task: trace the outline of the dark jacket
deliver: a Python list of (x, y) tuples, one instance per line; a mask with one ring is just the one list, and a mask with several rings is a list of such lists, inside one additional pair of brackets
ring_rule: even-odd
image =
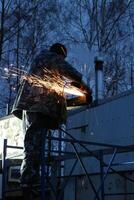
[[(55, 119), (60, 123), (64, 123), (66, 120), (66, 102), (64, 96), (58, 94), (54, 91), (50, 91), (46, 88), (39, 87), (34, 85), (35, 84), (30, 83), (26, 80), (23, 80), (18, 92), (18, 93), (13, 106), (12, 113), (17, 117), (21, 119), (22, 119), (22, 110), (26, 110), (30, 112), (38, 112), (43, 114), (43, 115), (51, 117), (54, 121)], [(61, 76), (61, 77), (64, 76), (69, 78), (73, 81), (79, 82), (80, 83), (82, 79), (82, 75), (76, 70), (67, 62), (58, 55), (55, 53), (48, 51), (45, 50), (40, 53), (35, 59), (31, 65), (30, 69), (28, 74), (30, 75), (33, 74), (38, 76), (39, 77), (43, 77), (45, 72), (44, 73), (44, 69), (53, 70), (58, 72)]]

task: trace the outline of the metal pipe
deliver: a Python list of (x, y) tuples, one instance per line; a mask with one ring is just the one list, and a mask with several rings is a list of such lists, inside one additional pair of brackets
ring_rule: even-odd
[(3, 151), (2, 158), (2, 200), (5, 200), (5, 196), (6, 182), (6, 176), (7, 172), (6, 174), (7, 170), (6, 162), (7, 150), (7, 139), (4, 139)]
[(46, 165), (45, 160), (45, 146), (47, 131), (47, 129), (42, 129), (42, 133), (41, 134), (42, 138), (41, 153), (41, 200), (45, 200), (46, 199), (45, 194), (45, 163)]
[[(82, 140), (75, 139), (73, 136), (72, 139), (62, 138), (62, 139), (55, 137), (51, 137), (52, 140), (55, 140), (60, 141), (61, 140), (65, 142), (71, 142), (81, 144), (93, 145), (106, 147), (119, 148), (125, 148), (125, 146), (117, 145), (108, 144), (104, 143), (91, 142)], [(64, 132), (68, 134), (66, 131), (62, 130)], [(70, 136), (71, 138), (71, 135)]]
[(19, 149), (23, 149), (23, 147), (17, 146), (7, 145), (7, 148), (12, 148)]
[(101, 189), (101, 194), (102, 200), (104, 200), (104, 182), (108, 174), (108, 172), (116, 155), (117, 151), (117, 149), (115, 148), (112, 156), (108, 165), (105, 174), (104, 171), (104, 166), (107, 166), (105, 165), (104, 164), (103, 156), (103, 152), (104, 151), (100, 150), (100, 167), (101, 175), (100, 173), (101, 177), (101, 184), (97, 191), (98, 193)]
[(104, 85), (103, 70), (103, 61), (102, 57), (95, 57), (95, 61), (94, 59), (95, 65), (95, 99), (96, 101), (100, 100), (104, 98)]
[(78, 160), (80, 163), (80, 164), (84, 171), (91, 186), (95, 194), (97, 199), (100, 200), (100, 199), (96, 190), (92, 182), (86, 169), (81, 158), (80, 157), (76, 148), (74, 144), (72, 143), (71, 143), (73, 147), (74, 151), (76, 154), (76, 156)]
[[(105, 199), (104, 194), (104, 178), (103, 180), (104, 176), (104, 170), (103, 157), (103, 151), (100, 150), (100, 174), (101, 184), (98, 190), (97, 189), (98, 194), (101, 189), (101, 200), (104, 200)], [(94, 197), (94, 199), (95, 199), (95, 198)]]
[(62, 195), (67, 184), (75, 168), (78, 161), (79, 160), (75, 160), (75, 161), (72, 167), (67, 179), (62, 186), (61, 192), (60, 192), (58, 200), (61, 200), (62, 199)]
[[(84, 145), (79, 143), (80, 146), (84, 148), (87, 152), (93, 156), (98, 160), (101, 160), (98, 158), (100, 157), (95, 154), (85, 146)], [(110, 166), (111, 171), (115, 172), (115, 173), (124, 178), (125, 178), (131, 182), (133, 182), (134, 184), (134, 180), (126, 176), (122, 175), (122, 173), (120, 172), (118, 172), (111, 167)], [(63, 130), (61, 130), (67, 134), (65, 135), (67, 135), (73, 139), (74, 139), (75, 142), (75, 138), (67, 132)], [(104, 162), (103, 162), (106, 167), (108, 165)], [(133, 149), (133, 147), (132, 145), (130, 149)], [(125, 146), (124, 147), (125, 149)]]
[(113, 162), (117, 152), (117, 148), (115, 148), (112, 156), (109, 163), (103, 178), (103, 182), (105, 180), (109, 170), (112, 164), (112, 162)]
[(124, 192), (120, 193), (106, 193), (105, 196), (110, 196), (123, 195), (134, 195), (134, 192), (131, 193), (131, 192), (122, 193)]

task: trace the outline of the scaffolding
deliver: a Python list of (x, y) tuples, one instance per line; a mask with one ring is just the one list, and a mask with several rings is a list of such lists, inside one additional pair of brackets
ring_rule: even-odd
[[(104, 143), (92, 142), (81, 140), (76, 139), (76, 138), (66, 131), (60, 127), (58, 137), (52, 136), (48, 130), (44, 130), (42, 134), (42, 139), (43, 143), (42, 152), (41, 159), (42, 157), (41, 168), (41, 183), (40, 187), (41, 191), (40, 192), (41, 200), (64, 200), (64, 191), (70, 179), (73, 175), (76, 165), (79, 163), (89, 183), (94, 194), (94, 198), (91, 200), (105, 200), (107, 196), (133, 195), (134, 198), (134, 192), (114, 193), (105, 193), (105, 181), (109, 173), (113, 172), (129, 181), (134, 184), (134, 180), (131, 178), (122, 174), (120, 171), (114, 169), (114, 166), (127, 165), (133, 165), (134, 161), (130, 162), (118, 163), (114, 163), (115, 156), (120, 153), (133, 152), (134, 150), (134, 145), (128, 146), (115, 145)], [(7, 169), (7, 156), (6, 158), (8, 148), (13, 148), (24, 149), (21, 147), (12, 146), (7, 144), (6, 138), (4, 141), (2, 161), (2, 200), (6, 200), (6, 193), (10, 191), (6, 191)], [(99, 165), (100, 173), (99, 172), (100, 178), (100, 183), (99, 187), (96, 187), (91, 178), (92, 173), (89, 173), (85, 165), (83, 158), (89, 158), (94, 157), (98, 161)], [(65, 175), (62, 173), (65, 161), (70, 159), (74, 159), (74, 163), (70, 170), (69, 174)], [(62, 150), (62, 143), (69, 143), (72, 147), (73, 151)], [(52, 149), (52, 142), (58, 142), (58, 149)], [(111, 155), (108, 163), (105, 162), (104, 157), (107, 155)], [(90, 147), (93, 146), (100, 148), (97, 150), (91, 150)], [(78, 151), (78, 144), (85, 151)], [(61, 133), (64, 133), (64, 137), (62, 137)], [(78, 200), (76, 198), (71, 200)]]

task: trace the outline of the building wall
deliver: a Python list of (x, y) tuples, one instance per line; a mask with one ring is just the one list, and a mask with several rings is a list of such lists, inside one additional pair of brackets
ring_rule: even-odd
[[(129, 193), (134, 193), (133, 184), (133, 183), (120, 176), (116, 174), (109, 174), (106, 179), (104, 183), (104, 193), (108, 195), (105, 195), (105, 200), (132, 200), (134, 199), (134, 195), (133, 195)], [(65, 196), (64, 200), (69, 200), (67, 199), (74, 200), (94, 200), (95, 196), (95, 194), (86, 176), (82, 175), (78, 176), (76, 176), (72, 178), (71, 178), (69, 183), (66, 187), (65, 192)], [(100, 186), (100, 177), (99, 175), (90, 176), (90, 177), (97, 191)], [(126, 176), (130, 178), (130, 177), (134, 179), (134, 172), (132, 173), (127, 172), (123, 172), (122, 175)], [(99, 193), (99, 197), (101, 197), (101, 190)], [(117, 194), (117, 193), (121, 195), (109, 195), (112, 194)], [(125, 193), (129, 192), (128, 193), (130, 194), (123, 194)]]
[[(111, 101), (107, 101), (103, 103), (98, 106), (93, 107), (86, 110), (77, 114), (70, 116), (68, 120), (68, 128), (70, 132), (71, 133), (80, 139), (85, 140), (112, 144), (125, 145), (130, 145), (134, 143), (134, 93), (130, 93), (115, 99)], [(81, 129), (75, 129), (74, 131), (73, 127), (78, 127), (83, 125), (89, 125), (83, 133)]]
[[(134, 145), (134, 92), (130, 91), (117, 98), (116, 98), (105, 101), (98, 105), (77, 113), (69, 116), (68, 121), (67, 128), (68, 132), (78, 139), (92, 142), (105, 143), (117, 145)], [(89, 173), (100, 173), (100, 164), (97, 159), (92, 157), (86, 158), (81, 158), (86, 168)], [(133, 161), (134, 156), (134, 152), (129, 153), (116, 154), (114, 161), (116, 163), (125, 162), (129, 162)], [(131, 189), (134, 193), (134, 182), (132, 186), (128, 186), (129, 182), (124, 182), (124, 178), (120, 177), (120, 187), (122, 184), (122, 191), (127, 192)], [(117, 171), (126, 171), (134, 169), (134, 163), (130, 165), (122, 165), (114, 167)], [(71, 159), (65, 161), (65, 175), (68, 175), (75, 160)], [(84, 174), (84, 172), (79, 162), (78, 162), (72, 175), (77, 175)], [(121, 199), (130, 200), (134, 198), (134, 196), (131, 195), (125, 199), (125, 197), (120, 197), (115, 196), (114, 198), (109, 196), (110, 197), (105, 198), (109, 200), (114, 199)], [(85, 195), (84, 200), (86, 200), (86, 196), (88, 196), (88, 192), (92, 193), (90, 188), (87, 192), (78, 195), (77, 200), (82, 200), (83, 195)], [(110, 182), (116, 182), (116, 175), (111, 175), (105, 189), (110, 185)], [(92, 150), (104, 148), (105, 147), (93, 146), (91, 145), (87, 147)], [(111, 158), (111, 154), (104, 157), (104, 161), (108, 164)], [(120, 189), (113, 184), (111, 187), (114, 192), (120, 192)], [(78, 152), (86, 151), (80, 145), (76, 145)], [(73, 151), (72, 145), (67, 144), (66, 149), (68, 151)], [(99, 181), (94, 177), (94, 184), (98, 185)], [(78, 183), (76, 190), (80, 193), (79, 185)], [(65, 194), (71, 190), (68, 185), (69, 190), (66, 188)], [(66, 200), (66, 194), (64, 199)]]

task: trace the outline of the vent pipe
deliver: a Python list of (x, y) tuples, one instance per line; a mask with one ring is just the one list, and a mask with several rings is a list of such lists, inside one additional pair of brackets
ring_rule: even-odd
[(96, 101), (100, 100), (104, 98), (104, 83), (103, 68), (103, 64), (104, 62), (102, 57), (95, 57), (94, 64), (95, 62), (95, 99)]

